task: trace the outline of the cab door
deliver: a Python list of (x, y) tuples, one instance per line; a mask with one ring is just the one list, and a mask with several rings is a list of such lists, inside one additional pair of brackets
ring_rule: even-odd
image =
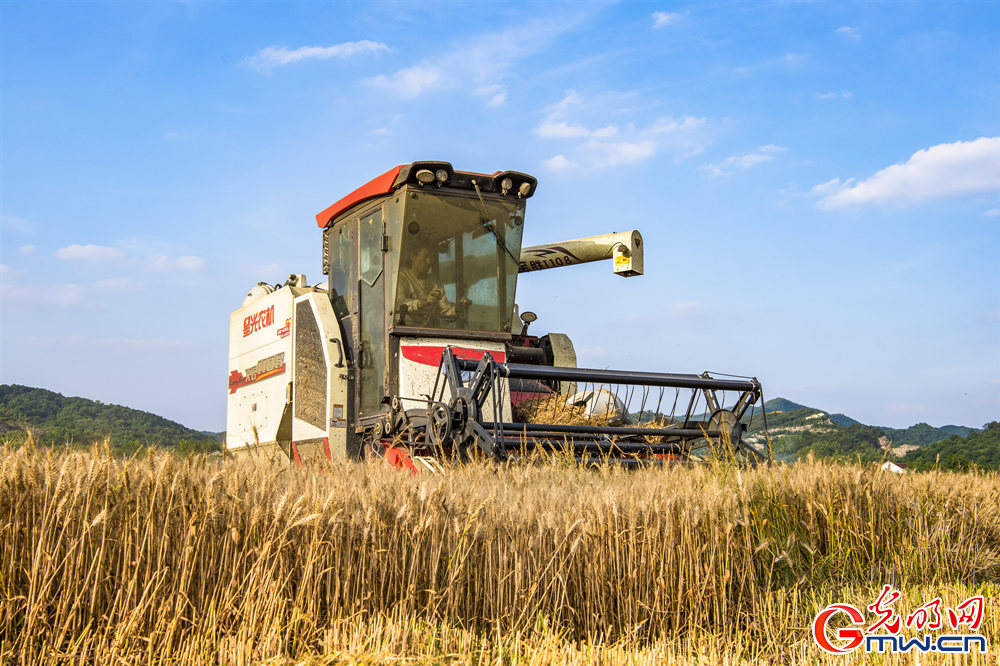
[(386, 283), (385, 258), (387, 247), (387, 237), (384, 232), (383, 209), (379, 207), (361, 214), (358, 223), (358, 292), (359, 320), (356, 328), (357, 370), (357, 412), (362, 420), (379, 414), (383, 398), (388, 391), (386, 366), (387, 348), (386, 313)]

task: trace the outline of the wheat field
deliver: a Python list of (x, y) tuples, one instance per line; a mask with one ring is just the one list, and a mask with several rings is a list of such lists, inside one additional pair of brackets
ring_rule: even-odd
[(150, 450), (125, 461), (98, 447), (89, 451), (42, 451), (30, 445), (0, 449), (0, 662), (14, 664), (327, 663), (628, 663), (866, 663), (864, 655), (830, 657), (811, 644), (808, 626), (817, 611), (832, 602), (870, 604), (886, 582), (904, 591), (900, 611), (940, 595), (947, 605), (979, 593), (987, 598), (982, 634), (990, 641), (990, 654), (953, 657), (951, 663), (996, 663), (1000, 632), (1000, 479), (996, 473), (921, 473), (900, 477), (856, 466), (807, 463), (753, 470), (722, 466), (668, 467), (626, 472), (612, 466), (593, 469), (562, 463), (511, 467), (483, 464), (449, 467), (442, 474), (411, 477), (372, 463), (350, 463), (317, 469), (265, 468)]

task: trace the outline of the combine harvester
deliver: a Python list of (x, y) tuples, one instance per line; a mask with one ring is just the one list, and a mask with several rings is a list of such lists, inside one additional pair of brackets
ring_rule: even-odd
[[(744, 417), (762, 397), (757, 379), (578, 368), (572, 341), (564, 334), (529, 335), (535, 313), (518, 311), (515, 298), (518, 274), (610, 259), (615, 274), (628, 277), (643, 274), (643, 239), (637, 230), (521, 248), (526, 202), (536, 191), (536, 178), (510, 170), (490, 175), (457, 171), (448, 162), (417, 162), (392, 168), (315, 216), (322, 235), (324, 286), (308, 286), (304, 275), (293, 275), (282, 285), (257, 284), (231, 316), (226, 453), (300, 462), (312, 459), (340, 460), (376, 455), (416, 472), (420, 466), (435, 470), (437, 459), (483, 457), (509, 461), (543, 451), (567, 452), (583, 462), (613, 460), (629, 465), (701, 458), (720, 452), (751, 464), (766, 458), (743, 440)], [(576, 418), (560, 418), (560, 410)]]

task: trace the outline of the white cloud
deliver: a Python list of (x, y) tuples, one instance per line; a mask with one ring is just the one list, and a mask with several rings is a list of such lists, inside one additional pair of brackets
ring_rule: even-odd
[(543, 166), (551, 171), (564, 172), (569, 171), (576, 168), (576, 164), (567, 159), (564, 155), (559, 154), (549, 159), (543, 161)]
[(658, 134), (691, 131), (704, 125), (707, 119), (703, 118), (686, 116), (678, 120), (668, 116), (658, 118), (649, 129), (652, 134)]
[(0, 228), (20, 234), (25, 235), (32, 233), (34, 230), (34, 225), (30, 222), (22, 218), (16, 216), (4, 214), (0, 214)]
[(543, 138), (580, 138), (601, 139), (613, 137), (618, 133), (618, 127), (611, 125), (594, 130), (590, 130), (579, 125), (570, 125), (561, 120), (557, 121), (551, 118), (545, 119), (534, 132)]
[(989, 210), (984, 212), (984, 216), (989, 217), (995, 217), (1000, 216), (1000, 208), (987, 209)]
[(675, 23), (686, 16), (686, 14), (671, 12), (657, 11), (652, 14), (653, 24), (653, 29), (659, 29)]
[(203, 267), (205, 262), (203, 258), (195, 256), (188, 255), (177, 257), (172, 257), (161, 255), (153, 255), (147, 260), (147, 265), (150, 269), (160, 271), (196, 271)]
[(496, 84), (479, 88), (474, 92), (477, 96), (489, 99), (485, 105), (489, 108), (496, 108), (501, 106), (505, 103), (508, 93), (507, 89), (500, 85)]
[(364, 53), (375, 53), (388, 50), (388, 46), (382, 43), (368, 40), (354, 41), (324, 47), (320, 46), (307, 46), (294, 49), (283, 47), (267, 47), (262, 49), (256, 54), (244, 59), (243, 64), (264, 71), (268, 71), (278, 66), (282, 66), (306, 60), (325, 60), (335, 58), (345, 58)]
[(545, 116), (533, 132), (540, 138), (553, 141), (572, 142), (573, 157), (567, 157), (567, 152), (561, 152), (544, 163), (547, 168), (556, 171), (564, 171), (583, 163), (590, 170), (600, 170), (640, 162), (651, 157), (661, 150), (670, 149), (680, 156), (687, 156), (699, 152), (706, 143), (697, 131), (705, 124), (705, 119), (688, 116), (678, 119), (669, 116), (657, 118), (648, 127), (639, 127), (633, 122), (622, 124), (601, 124), (594, 126), (568, 119), (571, 114), (605, 120), (610, 115), (621, 114), (622, 110), (616, 107), (626, 95), (614, 93), (587, 100), (571, 90), (558, 102), (545, 108)]
[(703, 165), (700, 169), (715, 177), (728, 177), (733, 175), (736, 171), (747, 170), (760, 164), (772, 161), (776, 158), (776, 155), (786, 151), (785, 147), (769, 144), (758, 147), (754, 152), (741, 155), (734, 155), (726, 158), (719, 163)]
[(368, 85), (389, 90), (404, 98), (415, 98), (435, 88), (440, 87), (445, 83), (440, 69), (429, 65), (416, 65), (399, 71), (389, 76), (379, 75), (367, 80)]
[(596, 158), (594, 164), (596, 168), (610, 168), (642, 161), (653, 155), (656, 151), (656, 143), (650, 140), (634, 142), (612, 142), (592, 140), (585, 143), (585, 149), (591, 152)]
[(10, 283), (0, 279), (0, 296), (4, 302), (23, 302), (33, 305), (68, 307), (80, 304), (83, 299), (84, 290), (74, 284), (35, 284), (27, 285)]
[(401, 114), (385, 114), (373, 117), (368, 119), (373, 127), (368, 133), (377, 137), (385, 137), (393, 133), (402, 123), (405, 117)]
[(560, 113), (573, 106), (579, 104), (583, 101), (582, 97), (573, 90), (568, 90), (561, 100), (547, 108), (547, 111), (552, 115)]
[(784, 55), (781, 60), (785, 65), (792, 66), (797, 66), (803, 64), (808, 60), (808, 56), (804, 54), (800, 54), (789, 52)]
[(860, 40), (861, 37), (857, 27), (844, 26), (837, 28), (834, 32), (839, 35), (846, 37), (853, 40)]
[(493, 95), (487, 103), (487, 107), (494, 108), (498, 107), (503, 105), (506, 100), (507, 92), (503, 91), (504, 92), (499, 92)]
[(820, 93), (816, 95), (817, 99), (821, 100), (842, 99), (850, 99), (853, 93), (850, 91), (840, 91), (838, 92), (832, 91), (828, 92)]
[(452, 90), (463, 90), (484, 99), (486, 107), (497, 107), (505, 103), (508, 95), (504, 82), (518, 61), (541, 50), (557, 36), (571, 29), (600, 8), (581, 5), (569, 16), (545, 16), (501, 31), (471, 36), (448, 46), (437, 48), (434, 55), (390, 74), (382, 74), (366, 79), (364, 83), (394, 96), (412, 99), (435, 91)]
[(814, 194), (825, 195), (819, 202), (820, 207), (831, 209), (866, 204), (908, 204), (936, 198), (986, 193), (1000, 190), (1000, 137), (982, 137), (972, 141), (941, 144), (917, 151), (906, 162), (894, 164), (879, 171), (866, 180), (856, 181), (852, 178), (842, 181), (835, 179), (813, 188)]
[(782, 55), (771, 57), (755, 62), (735, 66), (731, 69), (732, 73), (741, 77), (746, 77), (756, 72), (769, 71), (783, 71), (789, 69), (797, 69), (806, 67), (813, 60), (808, 54), (791, 52), (788, 52)]
[[(815, 195), (822, 196), (835, 191), (841, 187), (841, 182), (839, 178), (835, 178), (812, 187), (811, 193)], [(855, 179), (850, 179), (844, 183), (846, 184), (851, 182)]]
[(56, 250), (55, 255), (60, 259), (72, 261), (81, 261), (91, 263), (106, 263), (120, 260), (124, 258), (125, 254), (122, 249), (92, 244), (84, 245), (74, 244), (63, 248)]
[[(169, 256), (156, 251), (152, 248), (160, 244), (133, 240), (120, 242), (123, 247), (111, 247), (92, 244), (84, 245), (73, 244), (56, 250), (55, 255), (62, 260), (99, 265), (112, 263), (128, 267), (141, 266), (154, 271), (183, 272), (192, 272), (200, 270), (205, 266), (205, 261), (202, 257), (190, 255)], [(132, 282), (124, 277), (97, 281), (94, 288), (105, 290), (123, 289)]]
[(63, 284), (45, 288), (46, 293), (44, 297), (47, 300), (58, 306), (73, 306), (82, 302), (83, 298), (83, 290), (78, 286), (74, 284)]
[(25, 272), (0, 263), (0, 301), (7, 303), (22, 302), (30, 306), (35, 305), (63, 307), (77, 305), (82, 301), (84, 291), (75, 284), (40, 284), (36, 283), (24, 284), (16, 280)]
[(118, 277), (99, 280), (93, 283), (92, 288), (99, 291), (130, 291), (135, 290), (141, 287), (141, 283), (125, 277)]
[(28, 244), (22, 246), (17, 249), (20, 254), (29, 254), (33, 252), (38, 247), (32, 244)]

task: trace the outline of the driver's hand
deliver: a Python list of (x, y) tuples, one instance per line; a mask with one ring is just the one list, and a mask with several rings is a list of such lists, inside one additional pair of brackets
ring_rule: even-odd
[(425, 301), (427, 305), (432, 305), (438, 302), (440, 302), (444, 295), (443, 290), (439, 287), (433, 288)]

